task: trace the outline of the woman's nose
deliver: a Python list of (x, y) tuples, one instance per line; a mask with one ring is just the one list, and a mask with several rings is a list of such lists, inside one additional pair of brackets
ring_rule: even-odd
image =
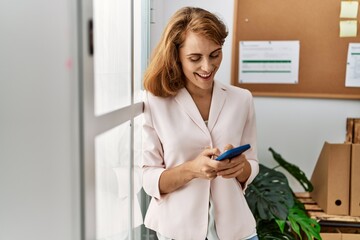
[(205, 57), (202, 63), (201, 68), (201, 69), (206, 72), (211, 72), (214, 68), (214, 67), (212, 63), (209, 59), (205, 59)]

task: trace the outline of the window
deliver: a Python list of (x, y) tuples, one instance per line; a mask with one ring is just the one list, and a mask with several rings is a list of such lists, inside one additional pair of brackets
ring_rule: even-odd
[[(79, 37), (81, 53), (80, 57), (82, 70), (80, 74), (81, 80), (82, 135), (83, 205), (83, 239), (112, 240), (135, 239), (144, 239), (142, 235), (147, 234), (142, 224), (143, 207), (146, 200), (145, 195), (141, 189), (141, 177), (139, 165), (141, 149), (141, 132), (140, 128), (143, 105), (140, 99), (142, 74), (146, 66), (146, 60), (148, 56), (148, 18), (149, 8), (145, 0), (138, 1), (126, 0), (81, 0), (81, 17), (80, 24), (82, 31)], [(92, 42), (93, 54), (89, 50)]]

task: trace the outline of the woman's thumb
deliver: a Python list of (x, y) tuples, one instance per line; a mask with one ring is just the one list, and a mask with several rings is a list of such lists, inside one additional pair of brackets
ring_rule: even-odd
[(224, 151), (228, 150), (233, 148), (233, 145), (229, 144), (228, 144), (224, 147)]

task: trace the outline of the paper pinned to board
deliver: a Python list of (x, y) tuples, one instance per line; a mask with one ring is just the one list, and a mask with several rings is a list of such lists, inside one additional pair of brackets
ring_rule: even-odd
[(358, 5), (359, 5), (358, 1), (341, 1), (341, 5), (340, 18), (357, 18), (358, 10)]
[(275, 83), (290, 84), (294, 84), (298, 83), (299, 65), (299, 55), (300, 41), (239, 41), (239, 83), (263, 83), (270, 84)]
[(357, 20), (343, 20), (345, 21), (340, 21), (340, 37), (356, 37), (357, 35)]
[(349, 43), (347, 58), (346, 74), (345, 85), (347, 87), (360, 87), (360, 43)]

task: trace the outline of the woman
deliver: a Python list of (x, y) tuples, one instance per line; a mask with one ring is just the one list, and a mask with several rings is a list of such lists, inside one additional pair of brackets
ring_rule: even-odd
[[(225, 85), (213, 80), (222, 60), (222, 47), (228, 33), (222, 21), (212, 13), (200, 8), (185, 7), (177, 11), (170, 20), (154, 53), (144, 78), (145, 95), (143, 153), (143, 188), (152, 198), (145, 219), (145, 226), (156, 231), (159, 239), (208, 240), (218, 239), (225, 240), (256, 239), (256, 223), (244, 197), (244, 192), (247, 186), (255, 177), (259, 170), (256, 151), (256, 131), (253, 101), (249, 91), (232, 86)], [(213, 160), (223, 150), (249, 143), (253, 147), (238, 157), (221, 161)]]

